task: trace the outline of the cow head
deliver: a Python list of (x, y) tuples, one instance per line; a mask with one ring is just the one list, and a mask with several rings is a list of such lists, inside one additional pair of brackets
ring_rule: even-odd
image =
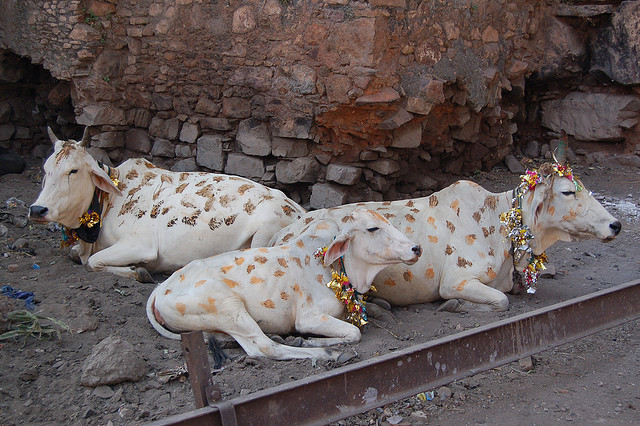
[(569, 167), (547, 163), (540, 167), (535, 177), (527, 181), (527, 177), (523, 177), (523, 183), (529, 186), (529, 190), (524, 193), (522, 201), (523, 222), (529, 226), (535, 237), (534, 254), (540, 254), (557, 241), (573, 241), (591, 238), (598, 238), (604, 241), (610, 241), (618, 235), (621, 229), (621, 223), (609, 213), (603, 207), (571, 172)]
[(54, 153), (45, 161), (42, 182), (42, 189), (37, 199), (30, 207), (29, 216), (32, 221), (41, 223), (52, 222), (57, 222), (69, 228), (78, 228), (80, 224), (79, 217), (85, 213), (90, 206), (96, 187), (108, 193), (121, 194), (108, 175), (86, 151), (85, 146), (88, 141), (88, 129), (86, 129), (83, 138), (80, 142), (74, 140), (62, 141), (49, 128), (48, 132), (54, 147)]
[(377, 213), (370, 210), (356, 209), (349, 215), (344, 217), (339, 227), (340, 231), (328, 248), (324, 257), (324, 264), (329, 265), (343, 255), (347, 274), (353, 287), (360, 293), (368, 291), (375, 276), (388, 265), (401, 263), (412, 264), (416, 263), (422, 252), (421, 246), (416, 244), (390, 224), (387, 220)]

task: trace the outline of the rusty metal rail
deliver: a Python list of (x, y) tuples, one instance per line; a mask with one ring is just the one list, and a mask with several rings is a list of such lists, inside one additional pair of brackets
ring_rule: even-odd
[(614, 287), (480, 327), (309, 377), (155, 422), (154, 425), (219, 425), (238, 424), (243, 425), (304, 424), (325, 424), (357, 414), (478, 373), (622, 324), (640, 317), (640, 280)]

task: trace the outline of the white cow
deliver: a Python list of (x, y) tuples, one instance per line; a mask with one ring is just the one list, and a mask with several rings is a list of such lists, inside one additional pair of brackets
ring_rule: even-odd
[[(356, 208), (338, 220), (319, 216), (311, 229), (286, 245), (268, 248), (254, 248), (231, 252), (192, 262), (176, 272), (152, 292), (147, 303), (147, 316), (154, 328), (165, 337), (179, 339), (177, 332), (200, 330), (228, 334), (239, 343), (249, 356), (264, 356), (276, 359), (309, 358), (337, 360), (342, 352), (316, 347), (358, 342), (361, 335), (358, 327), (342, 320), (348, 313), (351, 321), (360, 325), (358, 301), (351, 299), (348, 285), (343, 288), (342, 283), (347, 277), (353, 289), (362, 294), (368, 291), (376, 274), (388, 265), (402, 263), (411, 264), (416, 262), (421, 253), (421, 248), (392, 226), (378, 213)], [(263, 333), (287, 334), (294, 331), (328, 337), (306, 339), (303, 347), (293, 347), (275, 343)], [(332, 263), (339, 272), (342, 265), (346, 276), (332, 276)], [(337, 293), (326, 285), (331, 282)], [(326, 247), (325, 254), (316, 250)]]
[[(359, 203), (329, 209), (327, 214), (317, 210), (307, 213), (301, 220), (278, 232), (270, 245), (286, 243), (314, 226), (317, 216), (329, 214), (338, 220), (357, 207), (363, 207), (376, 211), (388, 219), (390, 223), (422, 245), (424, 254), (418, 263), (410, 267), (399, 265), (390, 267), (380, 273), (374, 283), (379, 297), (397, 305), (431, 302), (441, 299), (450, 299), (440, 308), (453, 311), (476, 309), (508, 310), (509, 300), (503, 292), (512, 292), (514, 263), (512, 242), (507, 236), (509, 230), (499, 217), (501, 213), (511, 211), (515, 190), (494, 194), (471, 181), (460, 181), (428, 197), (400, 201)], [(523, 232), (527, 226), (533, 238), (517, 248), (516, 253), (529, 246), (535, 256), (541, 256), (545, 250), (558, 241), (572, 241), (589, 238), (598, 238), (609, 242), (620, 232), (621, 224), (596, 201), (588, 190), (582, 189), (581, 183), (561, 167), (557, 172), (558, 165), (544, 164), (536, 176), (537, 183), (530, 188), (528, 182), (535, 174), (527, 174), (516, 198), (522, 205)], [(517, 262), (516, 270), (520, 272), (538, 262), (530, 262), (531, 254), (526, 254)]]
[(149, 272), (172, 272), (193, 260), (240, 248), (265, 246), (276, 231), (298, 219), (305, 210), (280, 192), (244, 178), (212, 173), (181, 173), (164, 170), (143, 159), (129, 159), (114, 169), (97, 163), (84, 149), (87, 131), (81, 142), (59, 140), (49, 128), (49, 134), (54, 144), (54, 153), (45, 161), (42, 191), (30, 209), (30, 219), (36, 223), (57, 222), (69, 229), (71, 238), (78, 237), (80, 242), (70, 252), (92, 271), (104, 270), (141, 281), (153, 282)]

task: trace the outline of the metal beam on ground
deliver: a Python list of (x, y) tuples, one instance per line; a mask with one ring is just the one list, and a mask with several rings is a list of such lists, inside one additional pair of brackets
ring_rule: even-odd
[(238, 424), (266, 425), (279, 424), (325, 424), (358, 414), (519, 359), (625, 323), (640, 317), (640, 280), (617, 286), (473, 329), (339, 368), (261, 391), (158, 421), (153, 425), (198, 424), (223, 425), (231, 410)]

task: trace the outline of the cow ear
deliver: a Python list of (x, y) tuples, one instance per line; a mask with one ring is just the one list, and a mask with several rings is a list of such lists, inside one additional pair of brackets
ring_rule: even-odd
[(350, 241), (350, 235), (346, 233), (340, 233), (328, 247), (324, 257), (324, 264), (327, 265), (331, 264), (346, 253), (349, 247)]
[(95, 186), (108, 193), (122, 195), (121, 191), (117, 188), (107, 173), (96, 165), (97, 166), (93, 167), (90, 174), (93, 182)]

